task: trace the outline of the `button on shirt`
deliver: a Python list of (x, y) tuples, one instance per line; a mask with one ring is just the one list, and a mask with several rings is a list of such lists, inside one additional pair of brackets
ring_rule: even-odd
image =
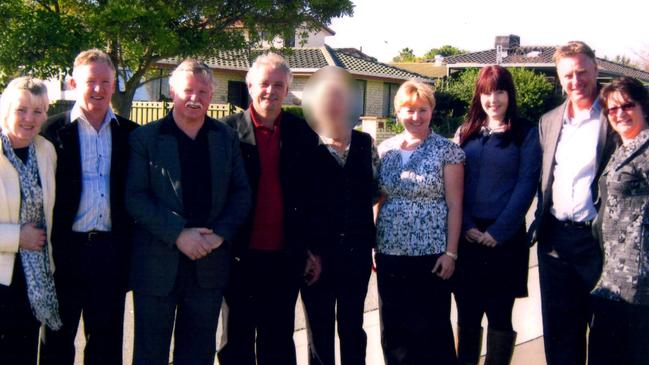
[(98, 132), (91, 124), (76, 103), (71, 112), (71, 121), (77, 121), (78, 126), (81, 164), (81, 180), (82, 186), (79, 207), (72, 228), (74, 232), (111, 231), (110, 190), (110, 178), (112, 143), (112, 135), (110, 125), (112, 120), (118, 121), (110, 107)]
[(553, 205), (550, 212), (559, 220), (564, 221), (583, 222), (593, 220), (597, 214), (592, 195), (591, 187), (596, 175), (597, 165), (597, 148), (601, 125), (600, 119), (601, 115), (601, 109), (598, 102), (595, 102), (589, 111), (575, 112), (575, 116), (570, 119), (567, 108), (563, 120), (563, 124), (555, 155), (554, 181), (552, 185), (552, 193)]

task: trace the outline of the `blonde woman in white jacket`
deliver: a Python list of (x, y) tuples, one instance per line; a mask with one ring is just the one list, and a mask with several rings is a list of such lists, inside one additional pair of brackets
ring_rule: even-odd
[(48, 104), (47, 89), (42, 81), (28, 77), (22, 77), (11, 81), (0, 98), (0, 304), (0, 364), (36, 364), (40, 326), (45, 325), (53, 329), (60, 329), (61, 323), (58, 313), (58, 304), (52, 276), (53, 270), (49, 240), (54, 200), (56, 154), (53, 146), (38, 134), (42, 123), (46, 120)]

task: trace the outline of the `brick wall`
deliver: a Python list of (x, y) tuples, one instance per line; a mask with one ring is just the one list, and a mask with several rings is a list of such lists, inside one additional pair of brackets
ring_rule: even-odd
[(213, 103), (227, 103), (228, 89), (228, 81), (245, 81), (245, 74), (240, 72), (229, 72), (219, 71), (214, 73), (214, 92), (212, 100)]
[(383, 100), (384, 84), (382, 81), (368, 80), (367, 85), (365, 103), (365, 115), (369, 116), (382, 117), (383, 115)]

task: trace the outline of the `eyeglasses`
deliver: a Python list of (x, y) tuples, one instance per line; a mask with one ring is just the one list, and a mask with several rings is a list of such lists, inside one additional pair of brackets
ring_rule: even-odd
[(621, 105), (613, 107), (607, 109), (607, 114), (611, 117), (616, 116), (619, 110), (621, 110), (625, 112), (626, 113), (636, 107), (636, 103), (632, 102), (631, 102)]

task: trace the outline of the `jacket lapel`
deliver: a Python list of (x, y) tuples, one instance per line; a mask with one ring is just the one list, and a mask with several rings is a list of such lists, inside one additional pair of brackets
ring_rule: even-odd
[[(211, 222), (215, 220), (217, 213), (213, 208), (220, 206), (218, 199), (223, 194), (218, 194), (218, 190), (228, 185), (222, 180), (227, 177), (226, 173), (228, 170), (225, 165), (225, 160), (223, 156), (225, 155), (223, 140), (219, 135), (220, 132), (214, 128), (211, 128), (208, 133), (208, 143), (210, 163), (210, 169), (212, 193), (211, 195), (212, 207), (208, 221)], [(205, 123), (214, 123), (211, 119), (206, 119)]]
[(620, 162), (615, 163), (614, 169), (618, 170), (635, 158), (636, 155), (642, 151), (647, 144), (649, 144), (649, 130), (644, 130), (638, 138), (638, 140), (633, 142), (632, 141), (633, 145), (630, 150), (626, 151), (624, 154), (625, 156), (618, 161)]
[[(65, 173), (70, 175), (65, 177), (71, 184), (75, 184), (75, 186), (70, 186), (71, 191), (79, 192), (74, 196), (77, 200), (80, 200), (81, 190), (82, 189), (81, 182), (82, 173), (80, 144), (79, 140), (78, 121), (66, 121), (66, 124), (59, 131), (59, 144), (58, 149), (62, 151), (58, 165), (61, 166), (65, 166)], [(74, 205), (75, 206), (79, 205), (76, 201)], [(69, 119), (69, 112), (67, 118)]]
[(243, 114), (243, 123), (237, 123), (237, 131), (241, 142), (252, 145), (256, 145), (256, 141), (254, 133), (254, 129), (250, 109), (247, 109)]

